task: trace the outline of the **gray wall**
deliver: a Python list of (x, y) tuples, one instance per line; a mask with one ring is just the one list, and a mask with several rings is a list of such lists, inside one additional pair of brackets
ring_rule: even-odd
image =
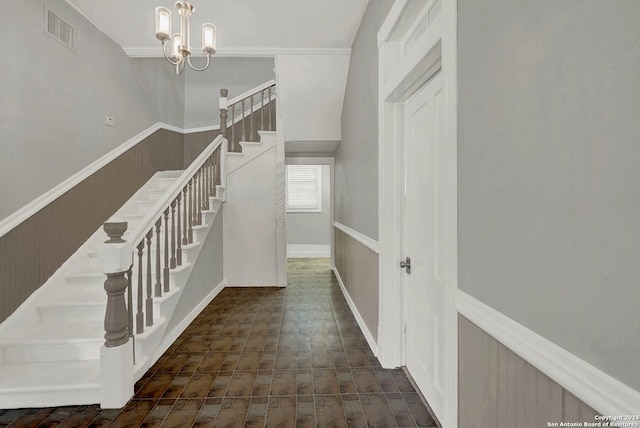
[[(62, 0), (29, 0), (11, 3), (11, 12), (0, 14), (0, 23), (5, 39), (0, 70), (0, 196), (0, 219), (4, 218), (138, 133), (159, 121), (182, 127), (184, 114), (184, 79), (173, 75), (173, 68), (158, 59), (132, 60), (113, 42)], [(72, 51), (44, 33), (44, 4), (78, 30), (76, 50)], [(116, 118), (116, 127), (107, 127), (104, 120), (107, 115)]]
[(330, 211), (331, 207), (330, 194), (330, 165), (322, 165), (322, 196), (321, 205), (322, 211), (318, 213), (305, 213), (287, 212), (286, 216), (287, 226), (286, 230), (287, 238), (287, 244), (302, 244), (329, 245), (331, 241)]
[(543, 1), (459, 0), (459, 285), (461, 289), (634, 388), (640, 391), (640, 313), (637, 307), (640, 297), (640, 190), (640, 141), (640, 3), (626, 0)]
[(216, 218), (203, 244), (203, 246), (176, 307), (167, 326), (166, 334), (170, 334), (204, 299), (223, 279), (223, 223), (222, 206), (220, 212), (217, 213)]
[(369, 2), (353, 44), (342, 114), (341, 142), (335, 153), (335, 220), (373, 239), (378, 238), (378, 145), (378, 68), (377, 33), (393, 2), (392, 0), (378, 0)]
[(0, 237), (0, 323), (6, 318), (36, 290), (110, 217), (145, 183), (158, 171), (183, 169), (183, 134), (160, 129), (134, 146), (82, 181), (4, 235)]
[[(187, 70), (186, 75), (186, 96), (184, 117), (185, 123), (185, 128), (191, 128), (217, 125), (219, 121), (219, 115), (218, 100), (220, 96), (220, 89), (225, 88), (229, 90), (228, 99), (233, 98), (259, 85), (275, 78), (273, 58), (226, 58), (213, 56), (211, 65), (206, 71), (197, 73)], [(194, 58), (194, 66), (201, 66), (202, 58)], [(257, 97), (254, 102), (259, 102)]]

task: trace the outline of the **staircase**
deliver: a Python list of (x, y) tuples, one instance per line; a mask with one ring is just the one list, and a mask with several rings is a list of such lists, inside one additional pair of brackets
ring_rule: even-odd
[[(245, 115), (252, 116), (255, 112), (253, 101), (250, 112), (242, 111), (242, 134), (237, 130), (235, 114), (228, 122), (231, 133), (236, 128), (237, 135), (228, 141), (220, 134), (185, 171), (159, 171), (125, 203), (108, 222), (111, 240), (120, 236), (126, 243), (105, 243), (107, 235), (101, 227), (10, 317), (0, 325), (0, 409), (92, 404), (100, 403), (103, 408), (121, 407), (133, 393), (133, 385), (163, 353), (180, 331), (167, 332), (167, 326), (184, 291), (208, 234), (225, 201), (227, 177), (244, 177), (249, 182), (256, 179), (249, 166), (275, 150), (275, 131), (253, 131), (253, 122), (247, 139), (260, 139), (261, 142), (244, 141)], [(104, 272), (121, 279), (122, 289), (107, 296)], [(122, 222), (127, 222), (124, 234), (110, 230)], [(241, 147), (243, 152), (227, 152), (227, 145)], [(190, 320), (178, 323), (183, 330)], [(242, 196), (233, 195), (232, 200), (242, 200)], [(274, 179), (275, 164), (269, 176)]]
[[(99, 249), (105, 239), (105, 232), (100, 227), (56, 273), (23, 308), (2, 326), (0, 336), (0, 408), (53, 406), (100, 403), (100, 348), (104, 342), (104, 318), (107, 302), (104, 286), (105, 276), (98, 263)], [(183, 263), (181, 268), (172, 271), (172, 290), (159, 298), (154, 298), (153, 325), (136, 342), (136, 350), (139, 357), (134, 368), (135, 377), (139, 378), (149, 366), (153, 353), (143, 348), (155, 348), (162, 337), (168, 319), (179, 298), (189, 272), (198, 258), (199, 250), (222, 203), (220, 198), (211, 198), (210, 210), (203, 211), (203, 224), (195, 227), (193, 244), (183, 246)], [(157, 173), (116, 212), (115, 216), (128, 221), (128, 232), (123, 235), (125, 240), (178, 178), (182, 171), (166, 171)], [(18, 324), (23, 328), (10, 328)], [(156, 256), (152, 250), (152, 259)]]

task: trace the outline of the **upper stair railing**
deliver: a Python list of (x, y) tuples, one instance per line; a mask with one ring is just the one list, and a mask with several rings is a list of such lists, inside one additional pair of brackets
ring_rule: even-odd
[(275, 131), (276, 115), (276, 105), (275, 101), (276, 95), (275, 81), (271, 80), (226, 102), (226, 92), (221, 91), (221, 121), (220, 132), (228, 138), (229, 142), (228, 151), (237, 152), (241, 151), (239, 141), (258, 141), (258, 131)]
[[(220, 133), (180, 176), (135, 228), (127, 233), (128, 223), (114, 217), (103, 225), (109, 239), (100, 249), (100, 264), (107, 277), (104, 286), (108, 298), (104, 322), (105, 342), (100, 353), (101, 406), (105, 408), (122, 407), (133, 394), (134, 376), (134, 365), (138, 359), (150, 367), (152, 355), (135, 356), (135, 337), (146, 335), (146, 331), (154, 326), (154, 300), (172, 291), (171, 271), (183, 267), (183, 248), (194, 243), (194, 228), (203, 224), (203, 214), (210, 210), (213, 197), (223, 198), (226, 184), (226, 154), (229, 146), (236, 151), (240, 147), (234, 143), (258, 136), (257, 131), (275, 129), (275, 82), (271, 81), (227, 102), (227, 89), (221, 89), (220, 108)], [(231, 107), (231, 117), (227, 118), (227, 107)], [(227, 140), (227, 130), (231, 134)]]

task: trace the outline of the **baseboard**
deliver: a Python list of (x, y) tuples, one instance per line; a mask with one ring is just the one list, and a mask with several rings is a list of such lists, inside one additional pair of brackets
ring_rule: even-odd
[(331, 256), (331, 252), (330, 245), (326, 244), (287, 244), (287, 258), (327, 258)]
[(239, 284), (241, 285), (233, 284), (228, 284), (224, 287), (227, 288), (261, 288), (266, 287), (268, 288), (281, 287), (280, 285), (276, 284), (262, 284), (258, 285), (252, 284)]
[(338, 281), (341, 291), (351, 310), (372, 351), (373, 351), (374, 355), (378, 356), (377, 344), (363, 319), (360, 314), (355, 304), (346, 289), (337, 268), (331, 267)]
[(597, 411), (604, 415), (640, 415), (640, 392), (633, 389), (515, 321), (462, 291), (458, 290), (456, 298), (456, 304), (458, 312), (560, 385)]
[(179, 337), (190, 324), (202, 311), (226, 286), (226, 280), (223, 279), (180, 323), (170, 332), (165, 334), (164, 339), (159, 346), (154, 356), (152, 361), (157, 361), (166, 351)]

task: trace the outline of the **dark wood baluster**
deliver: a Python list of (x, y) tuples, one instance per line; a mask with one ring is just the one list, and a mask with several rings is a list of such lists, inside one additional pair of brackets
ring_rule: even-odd
[(200, 210), (199, 214), (200, 218), (200, 222), (202, 225), (202, 213), (205, 209), (207, 196), (206, 193), (206, 160), (205, 162), (201, 168), (201, 172), (200, 177), (201, 184), (200, 199), (201, 197), (200, 204)]
[(254, 130), (253, 124), (253, 120), (254, 116), (253, 112), (254, 102), (254, 96), (253, 93), (250, 97), (250, 116), (249, 114), (250, 130), (249, 134), (250, 138), (250, 141), (257, 141), (254, 139), (254, 135), (253, 128)]
[(218, 183), (218, 159), (221, 152), (221, 150), (220, 149), (213, 153), (215, 154), (214, 155), (213, 168), (214, 168), (213, 181), (213, 187), (212, 196), (217, 196), (217, 191), (216, 186)]
[(194, 213), (193, 206), (193, 200), (194, 200), (192, 191), (193, 185), (193, 179), (191, 179), (188, 184), (189, 191), (188, 192), (189, 201), (188, 205), (189, 205), (188, 228), (188, 242), (189, 244), (193, 243), (193, 211)]
[(171, 249), (170, 268), (175, 270), (176, 266), (176, 233), (178, 237), (178, 242), (180, 239), (179, 232), (180, 231), (176, 232), (175, 211), (177, 201), (175, 198), (171, 203)]
[(177, 239), (176, 262), (177, 266), (182, 266), (182, 245), (181, 222), (181, 196), (180, 192), (177, 196), (177, 234), (176, 232)]
[[(132, 270), (133, 266), (132, 264), (127, 273), (127, 301), (128, 323), (128, 336), (133, 340), (134, 335), (133, 328), (134, 330), (133, 303), (132, 277)], [(135, 344), (134, 342), (133, 351), (133, 362), (135, 366), (136, 361)]]
[(217, 155), (216, 164), (216, 180), (215, 184), (218, 185), (222, 184), (221, 177), (222, 172), (221, 168), (222, 156), (222, 151), (218, 151)]
[(183, 222), (184, 220), (183, 229), (183, 240), (182, 244), (185, 245), (189, 245), (188, 232), (188, 192), (188, 186), (185, 186), (183, 190), (183, 205), (184, 209)]
[(207, 198), (207, 162), (206, 159), (201, 168), (201, 182), (202, 186), (201, 187), (202, 189), (200, 193), (201, 193), (201, 212), (205, 210), (206, 210)]
[(209, 171), (208, 166), (208, 158), (204, 163), (202, 168), (203, 174), (203, 179), (202, 177), (203, 182), (202, 201), (202, 210), (207, 210), (208, 208), (208, 191), (209, 187), (208, 175)]
[(128, 283), (127, 290), (127, 301), (128, 319), (129, 337), (133, 337), (133, 331), (134, 327), (133, 322), (134, 317), (133, 316), (133, 302), (132, 279), (132, 270), (133, 264), (127, 272), (127, 279)]
[(261, 98), (260, 117), (260, 130), (264, 130), (264, 90), (262, 90), (261, 93)]
[(271, 104), (272, 100), (271, 99), (271, 88), (273, 87), (269, 87), (268, 90), (268, 102), (267, 106), (268, 110), (268, 122), (269, 120), (268, 129), (270, 131), (272, 131), (272, 121)]
[(246, 141), (245, 136), (245, 128), (246, 124), (245, 119), (245, 100), (244, 98), (241, 102), (242, 114), (242, 132), (241, 141)]
[(202, 225), (202, 169), (201, 169), (197, 171), (196, 176), (196, 180), (198, 184), (197, 189), (197, 210), (196, 221), (198, 225)]
[(147, 255), (146, 278), (146, 292), (147, 296), (145, 302), (146, 320), (146, 326), (153, 326), (153, 312), (152, 287), (151, 250), (151, 240), (153, 236), (153, 228), (151, 228), (146, 235), (146, 243)]
[(216, 154), (220, 151), (220, 147), (214, 152), (212, 153), (209, 159), (209, 197), (215, 196), (216, 190)]
[(231, 126), (230, 141), (229, 139), (230, 144), (228, 148), (231, 152), (235, 151), (235, 136), (234, 132), (235, 126), (235, 105), (234, 103), (231, 107), (231, 115), (232, 121)]
[(160, 235), (160, 231), (162, 220), (160, 217), (155, 224), (156, 232), (156, 266), (155, 273), (156, 271), (155, 293), (155, 297), (162, 297), (161, 269), (161, 258)]
[(139, 334), (144, 331), (143, 295), (143, 259), (144, 241), (144, 237), (137, 247), (138, 251), (138, 279), (137, 302), (136, 325), (136, 333)]
[(169, 267), (169, 238), (168, 240), (169, 229), (168, 225), (169, 207), (164, 212), (164, 257), (163, 280), (163, 292), (170, 292)]

